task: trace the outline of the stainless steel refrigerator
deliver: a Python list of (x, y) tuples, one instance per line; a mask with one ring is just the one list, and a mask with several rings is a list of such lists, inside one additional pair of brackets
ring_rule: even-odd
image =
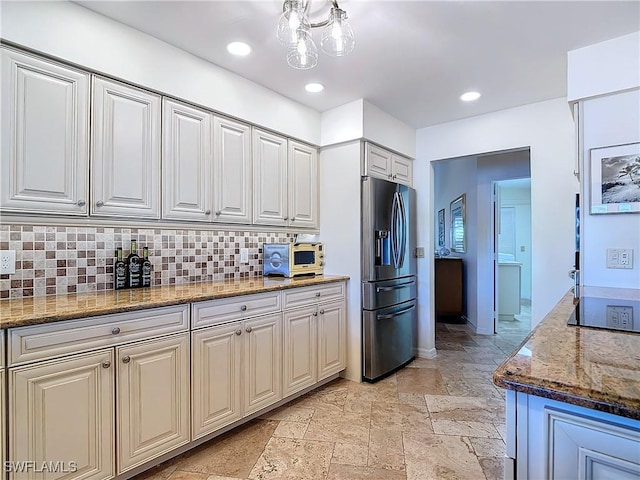
[(416, 259), (414, 255), (416, 243), (415, 218), (415, 190), (406, 186), (384, 180), (362, 176), (362, 215), (361, 224), (362, 246), (362, 302), (363, 380), (376, 381), (406, 364), (414, 358), (417, 339), (416, 282)]

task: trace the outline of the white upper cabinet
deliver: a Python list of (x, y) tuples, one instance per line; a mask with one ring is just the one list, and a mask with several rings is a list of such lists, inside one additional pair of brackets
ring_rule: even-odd
[(317, 228), (318, 212), (318, 172), (317, 149), (289, 139), (288, 148), (288, 184), (289, 200), (288, 205), (290, 226)]
[(256, 129), (253, 129), (253, 136), (254, 207), (253, 216), (253, 224), (260, 224), (285, 226), (288, 224), (287, 205), (287, 138)]
[(2, 48), (1, 73), (1, 154), (0, 211), (74, 215), (86, 215), (88, 198), (89, 110), (89, 75), (69, 67), (21, 53), (10, 49)]
[(211, 221), (212, 217), (211, 203), (212, 181), (212, 114), (207, 111), (166, 98), (163, 98), (163, 138), (162, 187), (163, 199), (162, 218), (169, 219), (200, 221)]
[(91, 215), (98, 215), (158, 219), (160, 215), (160, 136), (161, 96), (120, 83), (93, 76), (92, 147), (92, 196)]
[(412, 186), (413, 175), (412, 174), (413, 164), (411, 159), (392, 153), (373, 144), (366, 142), (364, 164), (362, 170), (362, 175), (367, 175), (373, 177), (380, 178), (406, 185)]
[(251, 130), (249, 125), (216, 116), (214, 120), (214, 154), (213, 158), (214, 170), (214, 221), (220, 222), (250, 224), (252, 220), (251, 171)]

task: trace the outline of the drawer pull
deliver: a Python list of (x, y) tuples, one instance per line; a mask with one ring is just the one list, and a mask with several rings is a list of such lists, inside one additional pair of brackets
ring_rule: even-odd
[(119, 327), (114, 327), (111, 331), (112, 334), (115, 335), (119, 334), (121, 331)]
[(252, 327), (247, 327), (246, 330), (247, 333), (251, 333), (252, 331)]
[(122, 360), (123, 363), (127, 364), (129, 363), (131, 359), (130, 360), (130, 356), (127, 355), (123, 357)]
[(216, 217), (217, 216), (220, 216), (221, 214), (221, 210), (220, 212), (219, 210), (215, 212)]
[(313, 312), (313, 316), (316, 317), (318, 316), (318, 312)]
[(243, 305), (240, 307), (241, 311), (245, 311), (247, 310), (247, 306), (245, 305)]
[(319, 313), (322, 314), (326, 313), (325, 312), (324, 309), (321, 309)]
[(237, 329), (235, 332), (236, 335), (240, 336), (242, 334), (242, 330), (241, 329)]
[(211, 214), (211, 209), (210, 211), (209, 209), (205, 211), (205, 215), (207, 215), (207, 216)]
[(315, 296), (318, 297), (322, 296), (321, 295), (321, 292), (316, 292)]
[(107, 360), (104, 360), (102, 363), (102, 367), (106, 369), (106, 368), (110, 368), (111, 364), (111, 361)]

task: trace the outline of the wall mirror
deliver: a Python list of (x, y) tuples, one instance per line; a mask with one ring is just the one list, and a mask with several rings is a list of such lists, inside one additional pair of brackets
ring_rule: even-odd
[(450, 207), (451, 229), (450, 228), (451, 236), (451, 250), (455, 252), (464, 253), (466, 250), (465, 237), (465, 224), (466, 220), (465, 211), (465, 201), (466, 195), (462, 194), (450, 203)]

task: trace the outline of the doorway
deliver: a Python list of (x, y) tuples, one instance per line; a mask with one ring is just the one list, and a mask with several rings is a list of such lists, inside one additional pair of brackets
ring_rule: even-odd
[(494, 333), (522, 338), (531, 330), (531, 271), (532, 267), (531, 260), (531, 182), (530, 178), (493, 181), (493, 208), (494, 256)]

